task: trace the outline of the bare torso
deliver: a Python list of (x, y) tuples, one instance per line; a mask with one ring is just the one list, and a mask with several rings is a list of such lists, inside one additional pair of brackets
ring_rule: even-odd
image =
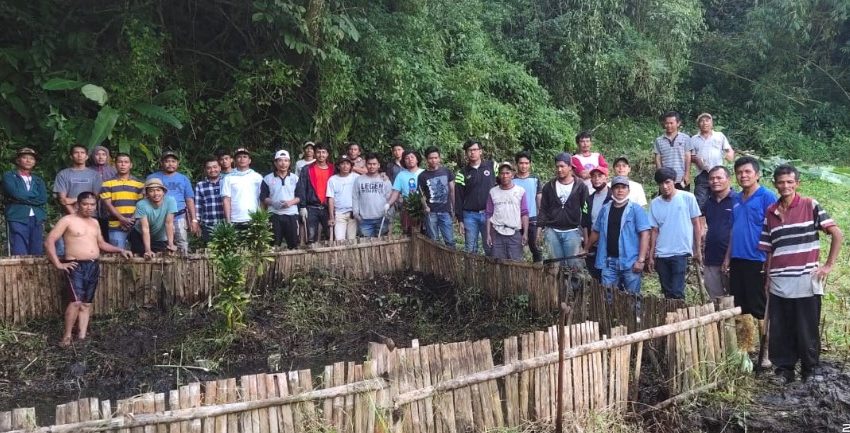
[(64, 217), (68, 219), (68, 224), (63, 234), (63, 238), (65, 245), (65, 260), (69, 261), (76, 260), (93, 260), (99, 258), (100, 250), (98, 243), (98, 238), (100, 235), (100, 228), (97, 221), (93, 218), (87, 217), (81, 217), (77, 215), (69, 215)]

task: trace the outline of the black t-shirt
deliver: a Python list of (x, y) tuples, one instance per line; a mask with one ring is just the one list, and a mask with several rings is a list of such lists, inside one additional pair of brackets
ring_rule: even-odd
[(451, 207), (449, 191), (449, 184), (454, 181), (454, 175), (446, 167), (440, 167), (434, 171), (426, 170), (419, 174), (417, 184), (421, 193), (425, 199), (428, 206), (431, 212), (451, 212)]
[(626, 206), (616, 207), (612, 203), (608, 216), (608, 221), (606, 245), (606, 249), (608, 257), (612, 257), (614, 258), (619, 257), (619, 239), (622, 219)]

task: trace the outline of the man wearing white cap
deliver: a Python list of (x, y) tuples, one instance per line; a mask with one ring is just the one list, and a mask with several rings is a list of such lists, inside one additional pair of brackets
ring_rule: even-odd
[(701, 209), (702, 209), (709, 197), (709, 189), (708, 172), (716, 166), (723, 165), (723, 160), (734, 161), (734, 152), (726, 136), (721, 132), (713, 130), (713, 116), (708, 113), (702, 113), (697, 118), (699, 129), (699, 134), (692, 136), (690, 142), (693, 152), (692, 162), (696, 165), (699, 172), (694, 181), (694, 194)]
[(290, 155), (286, 150), (278, 150), (274, 156), (274, 163), (275, 171), (265, 176), (261, 185), (260, 199), (271, 214), (272, 229), (274, 237), (274, 246), (280, 246), (285, 239), (288, 250), (298, 246), (298, 204), (301, 200), (295, 196), (295, 190), (298, 180), (298, 176), (290, 171), (291, 160)]
[(234, 152), (236, 170), (222, 180), (221, 194), (225, 220), (240, 229), (245, 228), (250, 220), (250, 213), (257, 211), (259, 207), (260, 187), (263, 181), (262, 176), (250, 168), (251, 160), (249, 151), (245, 148), (239, 148)]

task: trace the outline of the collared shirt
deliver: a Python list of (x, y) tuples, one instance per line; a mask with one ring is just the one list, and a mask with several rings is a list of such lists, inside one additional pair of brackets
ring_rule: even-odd
[(707, 231), (705, 239), (705, 265), (710, 266), (717, 266), (721, 265), (728, 247), (730, 235), (732, 228), (732, 213), (733, 207), (738, 195), (736, 191), (730, 190), (729, 194), (718, 202), (713, 196), (708, 199), (704, 206), (704, 214), (707, 225)]
[(661, 163), (662, 167), (671, 167), (676, 173), (676, 183), (682, 182), (685, 172), (685, 156), (693, 151), (693, 149), (689, 135), (681, 132), (679, 132), (672, 140), (665, 135), (662, 135), (656, 138), (653, 147), (653, 153), (661, 157)]
[(690, 142), (693, 152), (704, 162), (704, 167), (701, 171), (707, 171), (716, 166), (723, 164), (723, 158), (730, 149), (731, 151), (731, 146), (727, 138), (722, 132), (716, 131), (712, 131), (710, 135), (706, 138), (699, 134), (692, 136)]
[[(631, 201), (625, 205), (625, 209), (620, 222), (619, 250), (618, 261), (619, 269), (630, 269), (639, 258), (640, 248), (640, 233), (652, 228), (646, 211), (638, 204)], [(597, 244), (597, 249), (595, 266), (599, 269), (604, 268), (608, 257), (607, 248), (607, 243), (609, 216), (613, 202), (608, 202), (603, 206), (597, 219), (593, 225), (592, 229), (599, 233), (599, 240)]]
[(198, 218), (202, 225), (207, 227), (211, 227), (225, 220), (221, 192), (221, 176), (215, 181), (204, 180), (197, 183), (195, 194)]
[(733, 213), (731, 245), (731, 258), (741, 259), (764, 262), (766, 258), (765, 252), (758, 249), (760, 236), (767, 209), (776, 202), (775, 194), (760, 184), (758, 188), (750, 197), (745, 200), (742, 193), (737, 196), (733, 208)]
[[(100, 198), (105, 200), (109, 199), (116, 211), (125, 217), (132, 217), (135, 211), (136, 205), (138, 201), (144, 198), (144, 184), (134, 177), (131, 176), (127, 179), (113, 178), (103, 182), (100, 194)], [(109, 228), (113, 230), (121, 230), (121, 224), (114, 216), (109, 215)]]

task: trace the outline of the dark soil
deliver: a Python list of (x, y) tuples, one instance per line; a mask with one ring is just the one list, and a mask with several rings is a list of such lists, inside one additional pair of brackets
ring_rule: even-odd
[[(186, 383), (270, 371), (269, 355), (280, 355), (275, 367), (282, 371), (310, 368), (317, 372), (325, 365), (336, 361), (363, 361), (369, 341), (384, 342), (388, 337), (401, 346), (409, 346), (411, 339), (418, 338), (421, 344), (470, 339), (490, 338), (498, 353), (503, 337), (542, 328), (554, 322), (554, 317), (533, 317), (528, 306), (528, 299), (522, 296), (496, 302), (476, 289), (458, 288), (449, 283), (419, 274), (394, 274), (363, 281), (348, 281), (328, 274), (297, 275), (282, 283), (281, 287), (257, 293), (248, 312), (246, 326), (232, 334), (221, 329), (221, 318), (203, 305), (164, 312), (157, 309), (142, 309), (93, 320), (86, 343), (76, 343), (69, 349), (59, 349), (56, 344), (62, 328), (59, 320), (35, 321), (16, 329), (0, 329), (0, 411), (16, 407), (36, 407), (39, 425), (48, 425), (53, 419), (55, 405), (86, 397), (122, 399), (144, 392), (164, 392)], [(209, 372), (191, 367), (208, 367)]]

